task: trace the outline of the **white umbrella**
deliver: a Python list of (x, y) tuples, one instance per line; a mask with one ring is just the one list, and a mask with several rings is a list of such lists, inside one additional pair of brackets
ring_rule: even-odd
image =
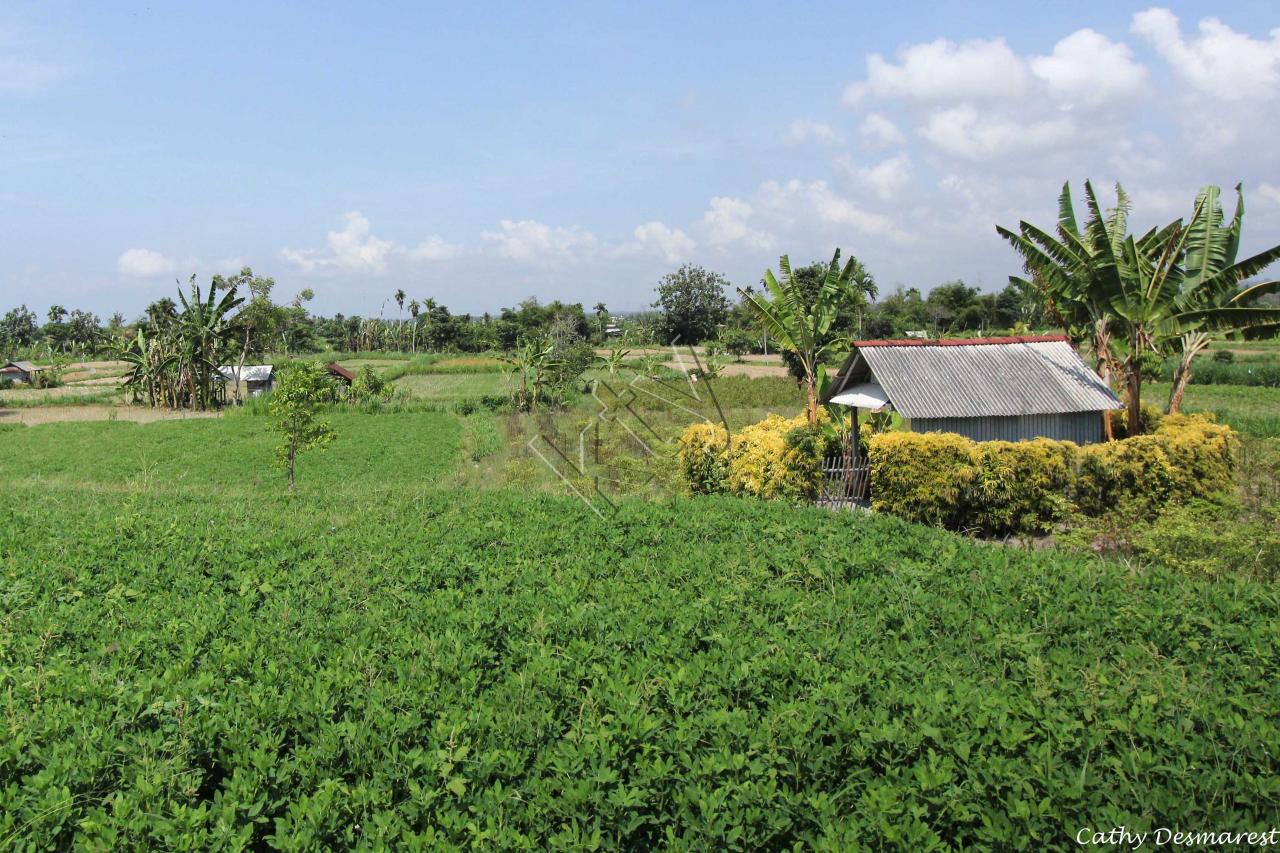
[(856, 385), (831, 398), (829, 402), (835, 404), (877, 411), (888, 404), (889, 400), (882, 387), (875, 383), (868, 382)]

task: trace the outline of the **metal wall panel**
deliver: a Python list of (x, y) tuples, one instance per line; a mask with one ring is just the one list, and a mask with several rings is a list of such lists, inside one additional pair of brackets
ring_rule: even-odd
[(917, 432), (946, 432), (959, 434), (977, 441), (1023, 441), (1041, 437), (1083, 444), (1094, 443), (1103, 440), (1102, 414), (1098, 412), (1076, 412), (1060, 414), (1048, 414), (995, 417), (953, 418), (918, 418), (910, 420), (910, 428)]

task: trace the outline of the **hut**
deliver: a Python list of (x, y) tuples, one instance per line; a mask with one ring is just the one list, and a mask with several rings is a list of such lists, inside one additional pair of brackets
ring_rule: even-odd
[(957, 433), (975, 440), (1021, 441), (1042, 437), (1086, 444), (1104, 439), (1103, 412), (1122, 408), (1122, 403), (1080, 357), (1066, 336), (1022, 336), (969, 339), (855, 341), (848, 358), (829, 386), (824, 402), (871, 408), (890, 405), (913, 431)]
[(28, 361), (10, 361), (0, 368), (0, 379), (9, 379), (10, 381), (34, 384), (38, 373), (47, 370)]
[(335, 362), (330, 362), (325, 365), (326, 372), (336, 381), (344, 385), (349, 386), (354, 382), (357, 374)]
[(274, 387), (274, 370), (272, 365), (247, 365), (242, 367), (235, 365), (219, 366), (218, 371), (233, 399), (241, 399), (246, 396), (257, 396), (270, 392)]

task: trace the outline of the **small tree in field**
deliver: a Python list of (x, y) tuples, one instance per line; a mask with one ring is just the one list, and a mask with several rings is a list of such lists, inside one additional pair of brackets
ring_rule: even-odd
[(332, 397), (329, 377), (319, 364), (312, 362), (297, 362), (283, 366), (277, 375), (277, 384), (270, 397), (270, 411), (276, 422), (275, 426), (282, 436), (282, 441), (277, 447), (277, 463), (288, 470), (289, 491), (294, 489), (296, 460), (299, 453), (315, 448), (322, 448), (334, 439), (334, 432), (328, 423), (318, 419), (317, 414), (322, 403)]

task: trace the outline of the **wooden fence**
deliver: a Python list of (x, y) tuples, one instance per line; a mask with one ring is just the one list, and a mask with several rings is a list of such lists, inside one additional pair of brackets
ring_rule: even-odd
[(823, 479), (817, 504), (825, 506), (868, 505), (870, 497), (870, 463), (865, 459), (853, 457), (847, 454), (836, 454), (825, 457), (822, 464)]

